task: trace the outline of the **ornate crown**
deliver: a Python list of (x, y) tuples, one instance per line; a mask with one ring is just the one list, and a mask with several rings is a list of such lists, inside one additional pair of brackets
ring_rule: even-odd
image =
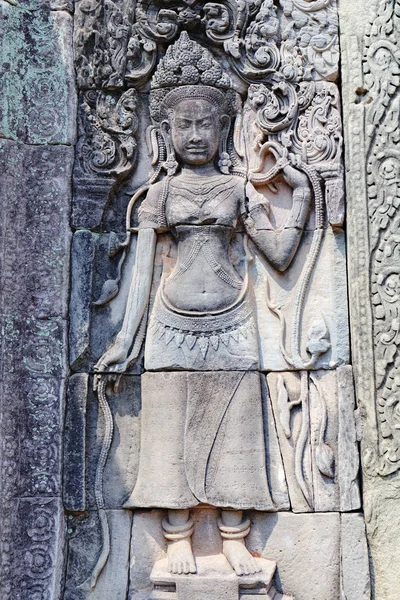
[(173, 108), (175, 104), (184, 98), (204, 98), (219, 107), (226, 107), (230, 102), (231, 80), (208, 50), (189, 38), (188, 33), (184, 30), (177, 41), (167, 49), (166, 55), (160, 62), (151, 82), (151, 91), (150, 112), (154, 121), (159, 122), (163, 117), (163, 109)]

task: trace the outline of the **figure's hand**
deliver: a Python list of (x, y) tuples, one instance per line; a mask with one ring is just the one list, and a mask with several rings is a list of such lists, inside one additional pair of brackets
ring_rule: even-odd
[(109, 349), (103, 355), (96, 364), (94, 368), (95, 373), (94, 384), (94, 389), (96, 390), (100, 378), (106, 373), (111, 375), (107, 378), (112, 380), (117, 387), (121, 374), (126, 370), (128, 362), (127, 359), (129, 349), (125, 341), (117, 338), (117, 339)]
[(246, 187), (246, 195), (248, 199), (248, 208), (250, 213), (255, 207), (263, 207), (268, 215), (269, 209), (269, 202), (267, 198), (257, 191), (251, 182), (247, 182)]
[[(309, 183), (307, 175), (294, 166), (293, 166), (288, 162), (282, 169), (282, 173), (283, 177), (286, 182), (293, 190), (299, 188), (309, 188)], [(291, 163), (295, 162), (293, 159)]]

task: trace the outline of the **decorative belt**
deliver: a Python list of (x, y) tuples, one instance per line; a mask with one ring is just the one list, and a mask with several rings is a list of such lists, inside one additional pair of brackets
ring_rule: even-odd
[(167, 327), (184, 332), (206, 335), (211, 335), (216, 333), (238, 328), (242, 325), (247, 322), (254, 312), (254, 305), (251, 296), (247, 293), (241, 294), (237, 302), (226, 309), (215, 313), (203, 313), (205, 314), (194, 313), (192, 317), (190, 313), (181, 311), (170, 305), (163, 295), (163, 281), (162, 281), (158, 292), (153, 310), (153, 315), (158, 322)]

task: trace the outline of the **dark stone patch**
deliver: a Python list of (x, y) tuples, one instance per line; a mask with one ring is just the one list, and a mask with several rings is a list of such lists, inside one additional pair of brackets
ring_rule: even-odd
[(0, 140), (0, 170), (2, 174), (0, 185), (0, 237), (3, 241), (4, 252), (0, 256), (0, 313), (33, 315), (40, 318), (66, 316), (69, 282), (69, 254), (70, 236), (69, 225), (70, 181), (73, 157), (73, 150), (67, 147), (47, 146), (28, 146), (8, 140)]

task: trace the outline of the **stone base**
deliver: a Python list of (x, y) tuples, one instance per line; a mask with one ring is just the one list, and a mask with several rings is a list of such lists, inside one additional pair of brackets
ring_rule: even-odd
[(221, 554), (212, 556), (196, 557), (197, 575), (177, 575), (169, 572), (167, 558), (157, 561), (152, 571), (150, 578), (155, 587), (147, 600), (211, 600), (255, 600), (255, 597), (266, 600), (293, 600), (292, 596), (282, 595), (276, 592), (272, 585), (272, 581), (276, 568), (276, 562), (260, 558), (256, 559), (262, 569), (260, 573), (247, 576), (237, 576), (224, 556)]

